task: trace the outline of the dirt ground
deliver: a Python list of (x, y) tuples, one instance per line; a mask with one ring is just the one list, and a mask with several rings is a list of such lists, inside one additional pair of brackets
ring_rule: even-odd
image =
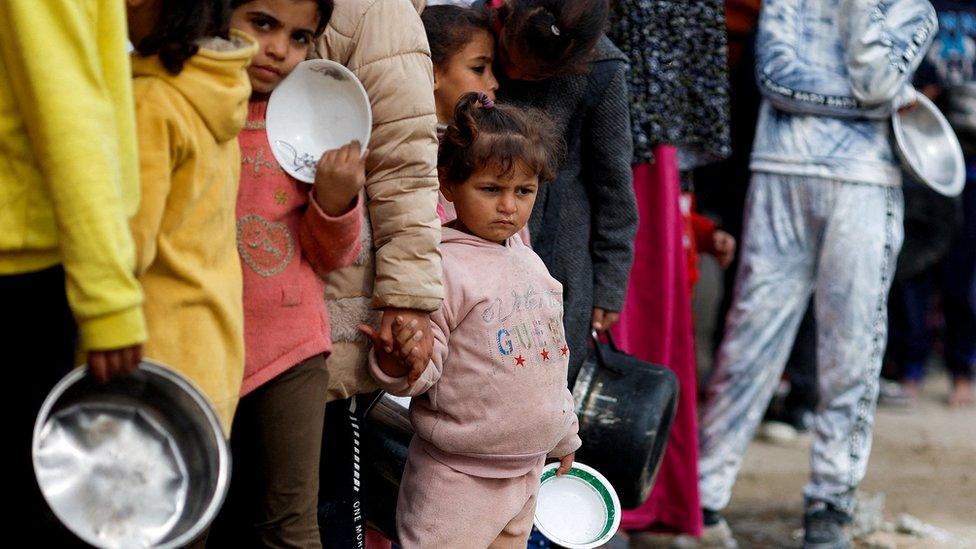
[[(873, 448), (866, 477), (861, 488), (866, 498), (884, 496), (883, 520), (896, 524), (900, 516), (907, 514), (932, 527), (926, 537), (884, 532), (874, 533), (861, 543), (860, 547), (926, 548), (931, 547), (976, 548), (976, 409), (951, 410), (943, 404), (949, 383), (944, 376), (931, 379), (922, 398), (913, 409), (880, 408), (878, 412)], [(808, 474), (809, 440), (802, 440), (797, 444), (784, 446), (757, 441), (750, 446), (726, 516), (742, 547), (796, 547), (802, 507), (800, 494)]]

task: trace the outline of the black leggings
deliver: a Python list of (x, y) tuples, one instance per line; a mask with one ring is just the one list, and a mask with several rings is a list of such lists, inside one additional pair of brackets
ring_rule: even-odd
[(0, 276), (0, 303), (3, 313), (0, 323), (0, 345), (6, 356), (5, 372), (13, 383), (7, 383), (5, 400), (9, 401), (15, 434), (16, 470), (11, 474), (17, 504), (13, 506), (15, 515), (10, 522), (38, 547), (72, 547), (85, 546), (65, 529), (55, 518), (44, 501), (36, 482), (31, 457), (31, 444), (36, 416), (48, 393), (73, 366), (77, 335), (76, 325), (68, 305), (65, 287), (65, 273), (59, 265), (45, 270), (21, 274)]

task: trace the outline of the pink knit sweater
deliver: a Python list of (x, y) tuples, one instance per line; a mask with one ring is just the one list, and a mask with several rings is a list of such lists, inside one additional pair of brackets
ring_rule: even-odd
[(406, 377), (392, 378), (379, 369), (374, 353), (370, 354), (370, 371), (383, 389), (393, 394), (414, 397), (410, 409), (411, 421), (426, 453), (459, 472), (486, 478), (510, 478), (526, 474), (545, 456), (561, 458), (575, 451), (581, 444), (572, 396), (567, 387), (568, 350), (563, 331), (562, 286), (552, 278), (541, 259), (514, 234), (503, 246), (444, 226), (441, 246), (445, 297), (441, 308), (430, 315), (435, 339), (433, 357), (419, 379), (411, 385)]
[(239, 137), (242, 167), (237, 204), (237, 238), (243, 273), (245, 324), (245, 372), (241, 392), (242, 396), (309, 357), (331, 351), (329, 318), (324, 298), (324, 283), (320, 277), (331, 271), (353, 263), (361, 249), (360, 233), (363, 216), (360, 201), (348, 212), (336, 218), (325, 215), (311, 196), (312, 186), (296, 180), (285, 173), (274, 159), (265, 130), (266, 102), (250, 102), (247, 122)]

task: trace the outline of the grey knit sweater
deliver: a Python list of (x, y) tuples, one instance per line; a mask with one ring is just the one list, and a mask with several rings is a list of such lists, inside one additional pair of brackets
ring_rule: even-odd
[(538, 82), (503, 82), (500, 93), (504, 101), (537, 107), (551, 116), (563, 131), (567, 152), (556, 181), (542, 186), (529, 223), (533, 248), (541, 257), (553, 276), (563, 284), (566, 335), (571, 349), (570, 374), (572, 379), (586, 355), (587, 341), (593, 306), (616, 312), (622, 308), (633, 256), (633, 243), (638, 221), (631, 173), (632, 141), (626, 80), (626, 58), (605, 36), (598, 44), (589, 72)]

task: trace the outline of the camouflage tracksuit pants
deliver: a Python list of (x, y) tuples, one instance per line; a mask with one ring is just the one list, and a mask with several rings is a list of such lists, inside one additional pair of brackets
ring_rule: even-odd
[(818, 328), (817, 347), (820, 402), (814, 423), (810, 481), (804, 492), (807, 502), (828, 502), (850, 512), (854, 506), (853, 493), (864, 475), (870, 449), (879, 375), (887, 334), (887, 295), (903, 236), (903, 202), (900, 188), (853, 183), (802, 176), (755, 173), (749, 192), (738, 279), (724, 337), (711, 380), (701, 422), (700, 486), (702, 506), (716, 511), (727, 504), (745, 451), (781, 377), (794, 338), (812, 291)]

